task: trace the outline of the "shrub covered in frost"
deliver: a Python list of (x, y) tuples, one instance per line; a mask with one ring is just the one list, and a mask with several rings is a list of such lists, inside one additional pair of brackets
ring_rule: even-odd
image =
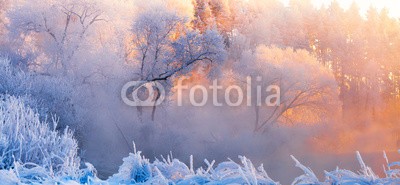
[[(62, 134), (55, 130), (57, 123), (56, 117), (52, 119), (51, 122), (41, 121), (38, 114), (32, 109), (25, 105), (23, 100), (9, 95), (0, 95), (0, 169), (21, 169), (19, 176), (29, 179), (33, 178), (39, 180), (48, 176), (74, 175), (79, 170), (80, 160), (77, 154), (78, 146), (77, 142), (73, 137), (73, 133), (66, 127)], [(27, 174), (25, 177), (23, 174)]]
[(17, 97), (24, 96), (31, 96), (25, 104), (37, 109), (42, 121), (47, 116), (58, 115), (60, 118), (61, 127), (65, 129), (67, 122), (69, 125), (77, 123), (74, 106), (71, 98), (73, 91), (72, 85), (65, 78), (51, 76), (22, 70), (12, 65), (9, 59), (0, 57), (0, 94), (9, 94)]

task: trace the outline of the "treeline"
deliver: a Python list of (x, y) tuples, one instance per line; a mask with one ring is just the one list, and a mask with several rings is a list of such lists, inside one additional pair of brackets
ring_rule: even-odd
[[(363, 122), (373, 120), (377, 121), (387, 117), (391, 123), (398, 123), (398, 115), (400, 92), (400, 28), (399, 19), (390, 17), (388, 9), (379, 10), (371, 6), (365, 15), (361, 14), (358, 6), (355, 2), (347, 9), (342, 8), (338, 2), (334, 0), (328, 7), (315, 8), (311, 1), (297, 0), (291, 0), (289, 6), (285, 6), (280, 1), (272, 0), (259, 2), (254, 0), (247, 1), (229, 0), (193, 0), (194, 8), (195, 6), (193, 25), (200, 30), (208, 26), (216, 26), (226, 38), (226, 47), (230, 48), (230, 43), (239, 34), (245, 35), (250, 49), (254, 49), (261, 44), (283, 48), (291, 47), (295, 50), (303, 49), (309, 51), (313, 56), (317, 57), (318, 61), (332, 71), (339, 86), (343, 115), (345, 119), (357, 122)], [(231, 52), (231, 59), (236, 60), (235, 55)]]

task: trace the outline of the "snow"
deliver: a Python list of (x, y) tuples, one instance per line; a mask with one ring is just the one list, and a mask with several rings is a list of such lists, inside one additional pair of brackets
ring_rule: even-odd
[(150, 163), (148, 159), (141, 155), (141, 152), (136, 152), (123, 159), (124, 163), (120, 167), (119, 172), (107, 180), (108, 183), (113, 184), (133, 184), (137, 183), (150, 184), (247, 184), (278, 184), (278, 183), (269, 178), (262, 166), (257, 169), (254, 167), (250, 160), (245, 157), (239, 157), (242, 164), (238, 164), (230, 160), (219, 164), (216, 168), (213, 167), (214, 162), (211, 163), (205, 162), (209, 165), (207, 169), (200, 168), (194, 171), (193, 169), (177, 159), (172, 159), (171, 155), (161, 160), (156, 159), (154, 162)]
[[(196, 170), (177, 159), (174, 159), (170, 156), (161, 160), (156, 159), (155, 161), (151, 162), (138, 151), (123, 159), (123, 163), (120, 167), (118, 172), (106, 180), (102, 180), (97, 177), (95, 168), (90, 164), (86, 162), (86, 168), (79, 170), (79, 175), (75, 177), (69, 176), (51, 176), (49, 172), (40, 167), (29, 168), (22, 165), (17, 166), (17, 169), (5, 170), (0, 170), (0, 182), (5, 185), (12, 184), (57, 184), (74, 185), (83, 184), (104, 185), (131, 184), (163, 184), (168, 185), (172, 184), (176, 185), (197, 184), (217, 185), (228, 184), (245, 184), (278, 185), (280, 183), (271, 179), (267, 174), (262, 165), (257, 168), (253, 165), (251, 161), (245, 157), (239, 155), (240, 164), (230, 160), (226, 161), (214, 166), (214, 162), (204, 161), (208, 165), (207, 169), (200, 168)], [(299, 162), (296, 158), (292, 156), (296, 166), (304, 171), (305, 174), (298, 177), (293, 181), (292, 185), (311, 184), (319, 184), (323, 185), (334, 184), (400, 184), (400, 174), (398, 169), (391, 169), (391, 167), (398, 166), (399, 162), (388, 163), (387, 177), (383, 178), (379, 178), (363, 161), (360, 154), (357, 151), (357, 158), (361, 166), (360, 172), (358, 173), (343, 169), (339, 169), (329, 172), (325, 171), (325, 180), (319, 181), (313, 171)], [(34, 180), (30, 180), (26, 179), (27, 176), (39, 178)]]

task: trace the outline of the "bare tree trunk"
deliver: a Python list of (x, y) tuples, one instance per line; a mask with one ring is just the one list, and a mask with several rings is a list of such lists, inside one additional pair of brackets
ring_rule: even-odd
[(143, 118), (142, 120), (143, 114), (143, 107), (139, 106), (136, 106), (139, 120), (140, 123), (143, 123)]
[(156, 104), (160, 97), (160, 93), (158, 89), (157, 89), (155, 93), (156, 93), (156, 97), (154, 101), (154, 104), (152, 108), (152, 111), (151, 118), (153, 122), (155, 120), (156, 106), (157, 108)]
[(152, 109), (151, 119), (154, 123), (155, 118), (156, 106), (153, 106)]
[(260, 110), (259, 106), (255, 105), (255, 116), (256, 118), (255, 123), (254, 132), (257, 132), (258, 131), (259, 121), (259, 108)]

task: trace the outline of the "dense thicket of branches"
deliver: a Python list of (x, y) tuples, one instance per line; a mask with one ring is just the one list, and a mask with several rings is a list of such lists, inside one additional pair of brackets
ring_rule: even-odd
[[(389, 118), (391, 123), (396, 123), (397, 116), (395, 110), (399, 108), (400, 90), (400, 21), (396, 18), (390, 17), (388, 9), (378, 10), (372, 6), (365, 15), (361, 15), (360, 10), (354, 2), (348, 9), (343, 9), (335, 0), (327, 7), (315, 8), (310, 1), (291, 0), (289, 6), (285, 6), (278, 0), (262, 1), (251, 0), (247, 2), (228, 0), (194, 0), (195, 12), (194, 26), (200, 29), (206, 26), (216, 26), (224, 35), (228, 35), (231, 42), (237, 40), (239, 34), (244, 35), (244, 39), (250, 49), (255, 49), (261, 44), (277, 46), (281, 48), (290, 47), (296, 50), (301, 49), (309, 51), (313, 56), (317, 57), (318, 61), (332, 71), (339, 86), (343, 115), (345, 119), (361, 123), (384, 118)], [(234, 59), (246, 46), (242, 45), (229, 55)], [(231, 50), (233, 46), (227, 45)], [(216, 9), (221, 10), (216, 13)]]

